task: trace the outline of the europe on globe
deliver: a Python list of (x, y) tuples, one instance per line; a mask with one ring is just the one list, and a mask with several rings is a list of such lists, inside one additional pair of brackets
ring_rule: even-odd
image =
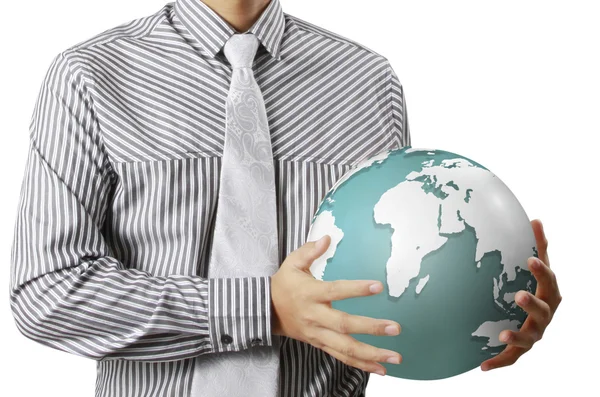
[(535, 294), (536, 280), (527, 268), (527, 258), (537, 255), (535, 237), (528, 217), (516, 197), (498, 177), (482, 165), (461, 155), (441, 150), (406, 147), (388, 150), (360, 162), (340, 178), (325, 195), (313, 217), (306, 241), (315, 241), (327, 234), (332, 239), (327, 251), (313, 262), (310, 271), (317, 280), (331, 281), (341, 279), (364, 280), (381, 280), (385, 289), (377, 295), (333, 301), (332, 307), (352, 314), (397, 321), (403, 329), (398, 336), (377, 336), (366, 334), (352, 334), (358, 341), (399, 352), (403, 357), (400, 365), (383, 363), (389, 375), (407, 379), (430, 380), (446, 378), (469, 371), (503, 350), (506, 345), (498, 339), (503, 329), (519, 330), (528, 314), (516, 305), (514, 298), (516, 291), (525, 290)]

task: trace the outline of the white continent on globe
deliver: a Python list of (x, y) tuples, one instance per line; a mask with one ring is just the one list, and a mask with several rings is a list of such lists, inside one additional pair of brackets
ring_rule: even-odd
[(520, 321), (508, 319), (503, 320), (495, 321), (487, 321), (480, 325), (478, 329), (470, 335), (474, 336), (483, 337), (488, 337), (487, 347), (498, 347), (506, 343), (499, 341), (499, 334), (500, 330), (508, 329), (514, 331), (518, 331), (518, 326), (520, 325)]
[(316, 279), (322, 280), (325, 271), (325, 267), (328, 259), (334, 256), (337, 246), (342, 239), (344, 235), (343, 231), (335, 225), (335, 219), (331, 211), (323, 211), (315, 222), (312, 227), (315, 230), (310, 232), (315, 234), (319, 240), (323, 236), (329, 233), (331, 240), (328, 249), (318, 258), (312, 263), (310, 270), (313, 275)]
[(420, 279), (415, 289), (416, 293), (419, 294), (421, 294), (420, 293), (427, 283), (429, 279), (429, 274), (424, 277)]

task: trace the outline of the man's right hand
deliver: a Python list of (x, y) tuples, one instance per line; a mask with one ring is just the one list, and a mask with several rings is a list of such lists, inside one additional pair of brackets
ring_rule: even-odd
[(401, 355), (396, 352), (379, 348), (360, 342), (347, 334), (397, 335), (400, 331), (400, 325), (393, 321), (353, 315), (332, 308), (330, 301), (377, 294), (384, 289), (380, 281), (372, 280), (338, 280), (327, 282), (315, 279), (309, 270), (313, 261), (326, 252), (331, 240), (327, 234), (322, 239), (307, 243), (289, 254), (278, 270), (271, 278), (271, 292), (273, 325), (272, 334), (287, 336), (310, 344), (326, 352), (346, 364), (367, 371), (385, 375), (387, 369), (377, 362), (400, 363)]

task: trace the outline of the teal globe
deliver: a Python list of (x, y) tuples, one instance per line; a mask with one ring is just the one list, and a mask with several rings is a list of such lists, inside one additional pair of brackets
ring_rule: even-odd
[(482, 165), (461, 155), (441, 150), (406, 148), (385, 151), (359, 163), (340, 178), (324, 197), (312, 220), (306, 241), (315, 241), (327, 234), (332, 238), (327, 251), (312, 263), (310, 270), (315, 279), (330, 281), (342, 279), (359, 280), (380, 280), (384, 286), (383, 292), (370, 296), (333, 301), (332, 307), (352, 314), (397, 321), (403, 329), (398, 336), (350, 335), (358, 340), (375, 346), (400, 352), (404, 360), (399, 365), (383, 363), (389, 375), (406, 379), (429, 380), (451, 377), (475, 368), (504, 349), (506, 345), (499, 341), (499, 333), (505, 329), (519, 330), (527, 315), (515, 302), (515, 293), (522, 289), (535, 294), (536, 280), (527, 268), (527, 258), (537, 255), (535, 237), (526, 213), (516, 198), (499, 178)]

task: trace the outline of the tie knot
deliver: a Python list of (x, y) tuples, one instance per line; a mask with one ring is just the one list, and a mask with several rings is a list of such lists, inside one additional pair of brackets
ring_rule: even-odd
[(224, 45), (224, 54), (234, 69), (235, 68), (241, 68), (245, 67), (252, 68), (252, 64), (259, 44), (258, 38), (252, 33), (245, 33), (243, 34), (233, 34)]

